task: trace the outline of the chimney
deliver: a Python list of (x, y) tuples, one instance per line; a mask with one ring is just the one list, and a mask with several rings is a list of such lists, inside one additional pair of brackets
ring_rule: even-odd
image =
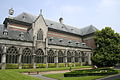
[(59, 18), (59, 21), (62, 25), (63, 23), (63, 18), (61, 18), (63, 17)]

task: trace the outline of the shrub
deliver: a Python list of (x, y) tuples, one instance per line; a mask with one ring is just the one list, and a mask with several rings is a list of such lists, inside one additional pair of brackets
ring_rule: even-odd
[(65, 63), (58, 63), (59, 67), (65, 67)]
[(36, 68), (45, 68), (46, 66), (46, 64), (42, 63), (40, 64), (36, 64)]
[(22, 64), (22, 68), (24, 69), (28, 69), (33, 68), (33, 65), (31, 64)]
[(56, 67), (56, 64), (54, 63), (48, 63), (48, 67), (51, 68), (52, 68)]
[(18, 69), (18, 64), (6, 64), (6, 69)]
[(117, 74), (118, 72), (118, 71), (108, 68), (101, 68), (97, 69), (93, 69), (83, 70), (78, 70), (65, 73), (64, 72), (64, 77), (70, 77), (83, 76), (88, 76), (95, 75), (93, 76), (98, 75), (106, 75)]

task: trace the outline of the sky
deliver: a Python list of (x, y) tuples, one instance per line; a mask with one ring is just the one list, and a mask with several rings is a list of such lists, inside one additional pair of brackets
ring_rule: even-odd
[(101, 30), (103, 28), (107, 27), (111, 27), (115, 32), (120, 33), (120, 0), (0, 0), (0, 24), (2, 24), (5, 18), (9, 16), (8, 11), (11, 8), (15, 9), (14, 10), (14, 15), (12, 16), (16, 16), (23, 12), (26, 12), (35, 15), (39, 15), (40, 13), (40, 9), (42, 9), (42, 13), (45, 19), (49, 19), (54, 21), (58, 21), (61, 16), (64, 20), (64, 24), (66, 24), (80, 28), (87, 27), (85, 26), (91, 25), (95, 26), (97, 29)]

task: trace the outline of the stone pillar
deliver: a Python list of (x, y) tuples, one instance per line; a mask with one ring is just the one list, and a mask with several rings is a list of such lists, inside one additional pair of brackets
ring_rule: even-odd
[(72, 52), (73, 53), (72, 58), (72, 60), (71, 60), (75, 68), (75, 54), (76, 53)]
[(54, 63), (56, 64), (56, 68), (58, 68), (58, 50), (56, 50), (55, 53)]
[(18, 68), (21, 69), (22, 69), (22, 65), (21, 61), (22, 55), (22, 48), (19, 48), (19, 52), (18, 61)]
[(65, 53), (64, 59), (65, 67), (68, 67), (67, 62), (67, 52), (68, 50), (66, 48), (64, 55)]
[(91, 65), (92, 64), (91, 59), (91, 52), (89, 52), (88, 55), (88, 65)]
[(48, 64), (47, 59), (48, 55), (47, 57), (48, 47), (48, 38), (45, 38), (45, 50), (44, 63), (46, 64), (46, 68), (48, 68)]
[(45, 65), (46, 63), (46, 68), (48, 68), (47, 56), (47, 48), (45, 49), (44, 60)]
[(84, 60), (86, 66), (87, 64), (88, 66), (88, 57), (87, 52), (84, 52), (85, 57), (84, 55), (85, 61)]
[(82, 53), (80, 53), (79, 59), (79, 63), (81, 64), (82, 67)]
[(36, 54), (34, 52), (32, 60), (33, 68), (36, 69), (36, 61), (35, 63)]
[(1, 69), (5, 69), (6, 67), (6, 51), (7, 49), (6, 48), (8, 47), (4, 46), (3, 47), (3, 53), (1, 63), (2, 63), (1, 68)]

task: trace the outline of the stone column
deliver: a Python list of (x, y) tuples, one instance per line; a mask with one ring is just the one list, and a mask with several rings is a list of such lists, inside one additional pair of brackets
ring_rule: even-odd
[(48, 68), (48, 64), (47, 59), (48, 55), (47, 57), (48, 52), (47, 54), (48, 50), (48, 38), (45, 38), (45, 50), (44, 63), (46, 64), (46, 68)]
[(3, 53), (1, 62), (2, 64), (1, 69), (5, 69), (6, 67), (6, 53), (7, 47), (5, 46), (3, 46)]
[(36, 70), (36, 64), (35, 60), (36, 54), (33, 54), (32, 62), (34, 70), (35, 68)]
[(79, 59), (79, 63), (81, 64), (82, 67), (82, 53), (80, 53)]
[(58, 68), (58, 50), (56, 50), (55, 53), (54, 63), (56, 64), (56, 68)]
[(71, 60), (75, 68), (75, 54), (76, 53), (72, 52), (73, 53), (72, 58), (72, 60)]
[(91, 65), (92, 64), (91, 59), (91, 52), (89, 52), (88, 55), (88, 65)]
[(84, 60), (86, 66), (88, 63), (88, 57), (87, 52), (84, 52), (85, 57), (84, 55), (85, 61)]
[(22, 48), (19, 48), (19, 52), (18, 61), (18, 68), (21, 69), (22, 69), (22, 65), (21, 61), (22, 55)]
[(66, 48), (64, 55), (65, 53), (64, 59), (65, 67), (68, 67), (67, 62), (67, 52), (68, 50)]
[(46, 47), (45, 49), (44, 60), (45, 65), (46, 63), (46, 68), (48, 68), (47, 56), (47, 51), (48, 51)]

